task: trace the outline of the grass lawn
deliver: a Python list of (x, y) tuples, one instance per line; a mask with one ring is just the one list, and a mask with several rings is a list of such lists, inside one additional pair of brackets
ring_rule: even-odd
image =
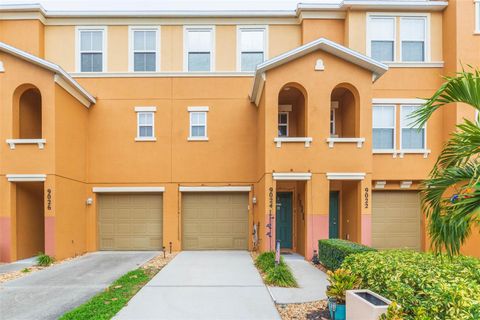
[[(98, 294), (82, 305), (64, 314), (60, 319), (65, 320), (110, 319), (116, 315), (140, 289), (158, 273), (167, 262), (157, 263), (153, 260), (142, 267), (129, 272), (122, 276), (106, 289), (102, 292)], [(167, 258), (168, 262), (173, 256)]]

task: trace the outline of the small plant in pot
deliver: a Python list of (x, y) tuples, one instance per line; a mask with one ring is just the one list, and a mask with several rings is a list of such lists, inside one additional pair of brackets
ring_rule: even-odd
[(346, 291), (349, 290), (358, 289), (361, 282), (361, 279), (356, 276), (352, 274), (350, 270), (342, 269), (337, 269), (335, 272), (328, 271), (328, 280), (330, 284), (327, 288), (326, 293), (329, 301), (328, 305), (330, 312), (331, 319), (336, 320), (345, 320), (346, 316), (345, 302), (346, 298)]

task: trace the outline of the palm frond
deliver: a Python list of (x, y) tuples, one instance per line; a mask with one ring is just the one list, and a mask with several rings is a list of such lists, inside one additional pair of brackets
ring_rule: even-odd
[(413, 113), (410, 118), (412, 119), (412, 127), (422, 127), (428, 120), (436, 110), (445, 105), (452, 103), (465, 103), (471, 106), (477, 110), (480, 110), (480, 69), (475, 69), (471, 72), (463, 70), (454, 77), (443, 77), (446, 81), (434, 94), (433, 96), (426, 101), (424, 105)]

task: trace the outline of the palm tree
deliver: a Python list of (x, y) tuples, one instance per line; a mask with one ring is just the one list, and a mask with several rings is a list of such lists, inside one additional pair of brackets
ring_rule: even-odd
[[(422, 207), (428, 218), (428, 226), (433, 249), (436, 253), (445, 250), (451, 256), (460, 253), (460, 248), (476, 227), (480, 227), (480, 115), (476, 122), (465, 120), (463, 124), (456, 125), (457, 129), (446, 143), (428, 179), (422, 183), (421, 191)], [(476, 69), (471, 73), (463, 70), (454, 77), (445, 77), (446, 81), (430, 99), (412, 115), (413, 127), (422, 127), (436, 110), (451, 103), (465, 103), (477, 110), (477, 115), (480, 111), (480, 70)]]

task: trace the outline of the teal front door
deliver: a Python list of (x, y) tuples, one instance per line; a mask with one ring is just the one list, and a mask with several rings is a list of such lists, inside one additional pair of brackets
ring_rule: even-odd
[(332, 191), (330, 192), (329, 203), (329, 238), (339, 238), (339, 192), (337, 191)]
[(276, 239), (280, 240), (280, 244), (281, 248), (292, 248), (292, 218), (293, 214), (292, 209), (292, 192), (277, 192), (277, 200), (276, 223)]

